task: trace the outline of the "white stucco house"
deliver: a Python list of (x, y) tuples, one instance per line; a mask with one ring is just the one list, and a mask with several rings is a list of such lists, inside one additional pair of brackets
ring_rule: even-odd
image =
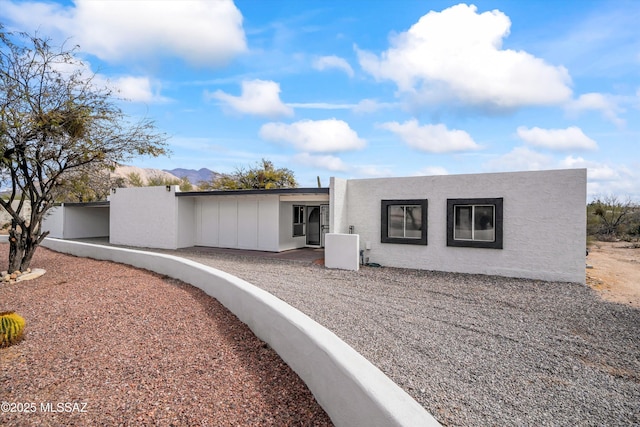
[(356, 268), (361, 261), (387, 266), (466, 273), (488, 274), (556, 281), (585, 282), (586, 207), (586, 169), (367, 179), (331, 179), (330, 188), (311, 188), (198, 192), (180, 192), (177, 186), (113, 189), (109, 202), (88, 204), (65, 204), (58, 207), (46, 218), (44, 225), (52, 237), (67, 238), (109, 237), (110, 244), (171, 249), (195, 246), (233, 248), (277, 252), (304, 247), (324, 247), (327, 267)]

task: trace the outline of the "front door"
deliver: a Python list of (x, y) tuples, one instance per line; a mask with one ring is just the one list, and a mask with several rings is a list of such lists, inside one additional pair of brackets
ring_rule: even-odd
[(312, 246), (324, 246), (324, 235), (328, 232), (329, 226), (329, 205), (322, 205), (320, 206), (307, 206), (307, 245)]
[(321, 217), (320, 212), (320, 206), (307, 206), (307, 239), (306, 241), (307, 245), (316, 246), (320, 246), (321, 242), (321, 230), (320, 221)]

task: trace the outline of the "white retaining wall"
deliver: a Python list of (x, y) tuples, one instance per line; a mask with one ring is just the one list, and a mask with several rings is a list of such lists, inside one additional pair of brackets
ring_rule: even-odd
[[(354, 224), (355, 232), (360, 235), (361, 250), (370, 247), (365, 253), (370, 261), (386, 266), (467, 273), (487, 274), (548, 280), (585, 283), (586, 209), (586, 169), (546, 171), (370, 179), (347, 180), (347, 224), (336, 218), (333, 232), (345, 232), (344, 225)], [(447, 246), (447, 202), (448, 198), (503, 198), (503, 249), (494, 249)], [(428, 199), (427, 245), (416, 245), (381, 243), (381, 199)]]
[(268, 343), (308, 386), (318, 402), (337, 426), (439, 426), (438, 422), (420, 405), (378, 369), (334, 334), (301, 312), (270, 294), (232, 275), (192, 261), (168, 255), (47, 238), (43, 242), (43, 246), (58, 251), (80, 256), (123, 263), (146, 269), (178, 279), (196, 286), (218, 300), (241, 320), (249, 326), (256, 336)]

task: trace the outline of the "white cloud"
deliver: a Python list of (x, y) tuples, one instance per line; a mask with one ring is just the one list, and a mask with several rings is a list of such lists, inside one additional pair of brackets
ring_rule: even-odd
[(522, 126), (517, 129), (517, 136), (529, 145), (555, 150), (569, 150), (573, 149), (588, 150), (592, 150), (597, 149), (597, 142), (586, 136), (580, 128), (573, 126), (563, 129), (545, 129), (534, 127), (530, 129), (526, 127)]
[(394, 176), (393, 170), (389, 168), (376, 165), (361, 165), (356, 167), (356, 174), (359, 176), (363, 176), (376, 178), (383, 177), (389, 177)]
[(51, 37), (55, 35), (64, 39), (70, 38), (69, 43), (78, 43), (83, 51), (91, 53), (105, 60), (128, 61), (159, 54), (180, 57), (191, 63), (206, 66), (219, 66), (247, 50), (245, 34), (242, 25), (243, 16), (231, 0), (134, 1), (86, 0), (75, 0), (75, 7), (64, 8), (47, 3), (35, 3), (3, 2), (3, 9), (12, 20), (25, 28), (38, 21), (40, 31)]
[(389, 122), (377, 125), (396, 134), (411, 147), (423, 151), (435, 153), (442, 153), (456, 151), (476, 150), (481, 148), (471, 137), (467, 132), (460, 130), (449, 130), (444, 124), (419, 126), (417, 120), (413, 119), (402, 124), (395, 122)]
[(307, 109), (334, 110), (345, 110), (354, 108), (358, 105), (352, 104), (337, 104), (322, 102), (317, 102), (315, 103), (311, 102), (309, 103), (287, 103), (286, 105), (290, 107), (296, 108)]
[(154, 103), (168, 102), (168, 99), (163, 97), (159, 94), (159, 87), (154, 87), (154, 85), (148, 77), (140, 77), (127, 76), (110, 80), (110, 86), (114, 87), (117, 91), (119, 96), (129, 101), (135, 102)]
[(312, 155), (308, 153), (301, 153), (294, 156), (293, 160), (303, 165), (324, 169), (332, 171), (345, 171), (348, 169), (346, 164), (339, 158), (335, 156), (329, 155)]
[(302, 120), (291, 124), (279, 123), (268, 123), (262, 126), (259, 133), (262, 138), (269, 141), (290, 143), (300, 150), (306, 152), (335, 152), (353, 150), (362, 148), (366, 145), (366, 141), (358, 137), (357, 133), (349, 127), (346, 122), (332, 118), (332, 119), (312, 121), (313, 120)]
[(573, 116), (577, 116), (581, 113), (587, 111), (600, 111), (603, 117), (612, 122), (618, 126), (623, 126), (626, 122), (618, 116), (624, 111), (618, 104), (613, 96), (599, 93), (588, 93), (581, 95), (577, 100), (572, 100), (566, 104), (565, 108), (568, 113)]
[(348, 62), (344, 59), (337, 56), (323, 56), (314, 60), (313, 65), (314, 68), (321, 71), (328, 69), (338, 69), (344, 72), (351, 77), (355, 76), (352, 68)]
[(618, 165), (602, 162), (587, 160), (581, 157), (568, 156), (562, 159), (558, 159), (532, 150), (527, 147), (522, 146), (514, 148), (511, 152), (488, 161), (483, 165), (486, 170), (498, 172), (508, 171), (564, 169), (587, 168), (587, 195), (589, 200), (599, 194), (614, 194), (622, 196), (627, 196), (640, 201), (640, 190), (637, 185), (640, 180), (640, 173), (623, 165)]
[(170, 100), (160, 95), (160, 87), (159, 83), (153, 82), (149, 77), (139, 76), (124, 76), (112, 78), (102, 74), (97, 74), (92, 71), (91, 64), (85, 61), (80, 60), (70, 63), (57, 63), (53, 64), (53, 68), (67, 78), (73, 74), (78, 72), (82, 80), (89, 82), (95, 90), (100, 91), (105, 89), (113, 91), (116, 96), (127, 101), (147, 103), (163, 103)]
[(422, 169), (414, 174), (416, 176), (435, 176), (448, 175), (449, 173), (446, 169), (446, 168), (439, 166), (430, 166)]
[(242, 94), (239, 96), (233, 96), (225, 93), (219, 90), (211, 94), (207, 94), (208, 97), (223, 101), (230, 109), (245, 114), (249, 114), (273, 118), (283, 116), (293, 116), (293, 110), (282, 102), (279, 97), (280, 87), (278, 83), (272, 81), (252, 80), (252, 81), (242, 81)]
[(460, 4), (438, 12), (432, 11), (425, 15), (407, 31), (397, 35), (390, 40), (390, 48), (379, 56), (369, 52), (357, 50), (360, 64), (364, 70), (380, 80), (391, 80), (397, 84), (400, 94), (409, 95), (414, 102), (432, 104), (447, 101), (474, 106), (485, 106), (494, 109), (507, 109), (530, 105), (545, 105), (563, 103), (571, 97), (570, 76), (564, 67), (550, 65), (526, 52), (507, 49), (502, 49), (502, 40), (509, 34), (511, 22), (508, 17), (498, 10), (478, 14), (476, 6)]
[(74, 14), (72, 8), (66, 8), (62, 5), (50, 2), (35, 2), (1, 1), (3, 19), (9, 19), (20, 26), (19, 30), (31, 33), (37, 30), (41, 35), (46, 34), (47, 37), (54, 37), (64, 40), (70, 36), (69, 31), (74, 25)]
[(356, 107), (355, 105), (354, 112), (361, 113), (372, 113), (377, 111), (380, 109), (380, 105), (376, 100), (370, 99), (364, 99), (359, 102), (357, 106)]
[(515, 147), (512, 151), (508, 153), (490, 160), (483, 165), (488, 171), (528, 171), (554, 169), (555, 161), (553, 157), (532, 150), (523, 146), (519, 147)]
[(636, 201), (640, 201), (640, 190), (637, 185), (640, 180), (640, 174), (637, 169), (631, 169), (626, 166), (588, 160), (581, 157), (568, 156), (560, 162), (560, 166), (566, 168), (587, 168), (587, 189), (588, 199), (590, 200), (599, 195), (608, 194), (613, 194), (623, 198), (629, 197)]
[(612, 181), (620, 178), (620, 170), (615, 169), (609, 165), (592, 161), (588, 161), (581, 157), (568, 156), (560, 162), (560, 166), (567, 168), (588, 168), (588, 179), (592, 181)]
[(353, 107), (353, 111), (360, 114), (373, 113), (383, 109), (388, 109), (395, 108), (399, 106), (397, 103), (383, 103), (373, 99), (362, 99), (358, 104)]

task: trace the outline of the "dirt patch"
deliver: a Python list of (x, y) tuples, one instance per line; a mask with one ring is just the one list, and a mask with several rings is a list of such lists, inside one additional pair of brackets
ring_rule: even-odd
[(640, 308), (640, 245), (626, 242), (596, 242), (590, 246), (587, 261), (588, 267), (586, 271), (587, 284), (597, 291), (606, 300), (629, 305)]

